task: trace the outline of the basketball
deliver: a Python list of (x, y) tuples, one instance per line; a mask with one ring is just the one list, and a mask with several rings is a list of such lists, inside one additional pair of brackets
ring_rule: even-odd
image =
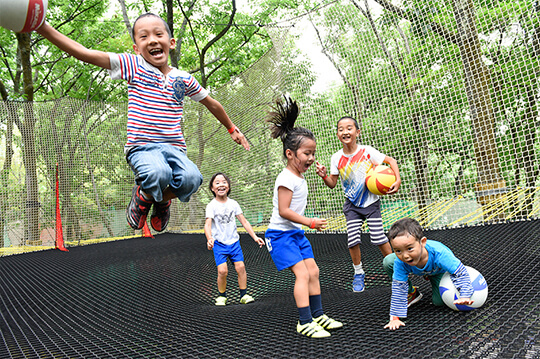
[(482, 274), (472, 267), (465, 266), (469, 274), (474, 291), (473, 295), (470, 297), (475, 302), (470, 305), (454, 305), (453, 302), (459, 298), (457, 290), (452, 281), (448, 272), (443, 275), (439, 285), (439, 290), (444, 303), (450, 308), (457, 311), (468, 311), (476, 309), (482, 306), (486, 301), (488, 294), (488, 285)]
[(396, 177), (392, 169), (384, 165), (377, 165), (370, 168), (366, 174), (366, 185), (369, 191), (377, 195), (385, 195), (388, 191), (392, 184), (396, 181)]
[(44, 23), (48, 2), (48, 0), (0, 0), (0, 26), (16, 32), (30, 32), (39, 28)]

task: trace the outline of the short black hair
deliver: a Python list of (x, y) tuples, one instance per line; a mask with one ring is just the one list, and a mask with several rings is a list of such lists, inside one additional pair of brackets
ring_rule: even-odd
[(349, 119), (353, 121), (357, 130), (360, 129), (358, 121), (354, 118), (350, 116), (345, 116), (341, 117), (337, 122), (337, 124), (338, 126), (340, 122), (345, 119)]
[(227, 191), (227, 195), (228, 197), (231, 191), (231, 182), (228, 176), (225, 174), (221, 172), (216, 172), (212, 177), (209, 182), (209, 188), (212, 194), (216, 197), (216, 194), (212, 189), (213, 182), (217, 176), (222, 175), (227, 182), (229, 186), (228, 193)]
[(131, 36), (134, 43), (135, 43), (135, 35), (134, 31), (137, 21), (142, 18), (147, 17), (155, 17), (161, 19), (166, 29), (170, 39), (171, 37), (172, 39), (172, 34), (170, 29), (166, 21), (164, 20), (159, 16), (153, 13), (148, 12), (148, 13), (141, 14), (134, 22), (131, 31)]
[(405, 217), (395, 222), (391, 227), (388, 234), (389, 240), (391, 241), (397, 237), (403, 235), (408, 234), (412, 236), (419, 241), (424, 237), (423, 230), (421, 226), (417, 220), (407, 217)]

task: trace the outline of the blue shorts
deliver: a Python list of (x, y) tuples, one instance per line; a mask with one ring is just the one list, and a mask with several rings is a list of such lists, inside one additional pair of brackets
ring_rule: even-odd
[(192, 194), (196, 192), (202, 183), (203, 178), (198, 168), (186, 155), (180, 148), (166, 144), (149, 144), (138, 146), (133, 148), (127, 153), (126, 158), (128, 163), (135, 174), (135, 182), (140, 185), (145, 193), (150, 194), (157, 203), (163, 200), (163, 192), (168, 186), (181, 202), (188, 202)]
[(215, 240), (213, 250), (216, 266), (218, 266), (223, 263), (226, 263), (228, 257), (231, 261), (233, 263), (240, 262), (244, 261), (243, 253), (239, 241), (237, 241), (230, 245), (225, 245)]
[(275, 264), (278, 271), (289, 268), (305, 259), (314, 258), (313, 250), (309, 241), (304, 234), (304, 230), (291, 230), (285, 231), (268, 229), (265, 233), (266, 246)]

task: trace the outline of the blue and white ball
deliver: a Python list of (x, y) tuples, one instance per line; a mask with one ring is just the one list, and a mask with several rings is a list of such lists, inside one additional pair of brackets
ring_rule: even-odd
[(447, 306), (452, 309), (458, 311), (469, 311), (481, 307), (486, 301), (488, 294), (488, 286), (486, 281), (482, 274), (472, 267), (465, 266), (469, 274), (474, 291), (473, 295), (470, 298), (475, 302), (470, 305), (454, 305), (453, 302), (459, 298), (459, 292), (454, 285), (448, 272), (443, 275), (439, 285), (439, 289), (442, 299)]

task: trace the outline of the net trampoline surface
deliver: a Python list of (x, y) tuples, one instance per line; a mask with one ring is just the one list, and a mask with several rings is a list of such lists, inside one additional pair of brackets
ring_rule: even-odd
[(538, 358), (540, 354), (540, 249), (540, 220), (432, 231), (426, 231), (427, 237), (447, 244), (464, 263), (479, 270), (489, 283), (489, 297), (483, 308), (469, 312), (457, 312), (431, 304), (429, 282), (419, 278), (412, 279), (424, 294), (424, 299), (410, 308), (406, 326), (394, 332), (382, 328), (389, 318), (390, 282), (382, 272), (382, 255), (364, 235), (362, 247), (367, 289), (361, 293), (351, 292), (352, 267), (346, 245), (346, 235), (309, 235), (320, 270), (323, 303), (326, 313), (344, 323), (344, 327), (325, 339), (304, 338), (295, 332), (297, 313), (292, 295), (293, 277), (289, 271), (277, 272), (266, 248), (261, 249), (248, 237), (241, 238), (248, 275), (248, 291), (257, 301), (247, 305), (240, 305), (235, 270), (229, 265), (228, 290), (229, 301), (227, 307), (216, 307), (213, 302), (217, 292), (216, 278), (217, 274), (212, 252), (207, 250), (203, 235), (170, 234), (70, 248), (69, 252), (54, 250), (4, 257), (0, 259), (2, 358), (337, 358)]

